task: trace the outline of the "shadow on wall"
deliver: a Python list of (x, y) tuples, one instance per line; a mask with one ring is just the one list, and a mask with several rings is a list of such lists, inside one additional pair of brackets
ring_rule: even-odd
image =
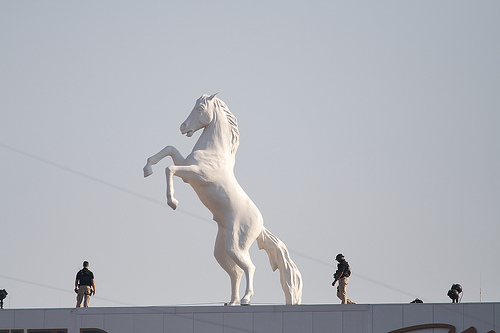
[[(449, 329), (448, 333), (456, 333), (456, 329), (453, 325), (445, 324), (426, 324), (422, 325), (418, 325), (399, 329), (387, 333), (401, 333), (412, 332), (420, 330), (428, 329), (433, 328), (445, 328)], [(477, 333), (477, 330), (473, 327), (469, 327), (469, 328), (462, 332), (463, 333)], [(486, 333), (495, 333), (494, 331), (490, 331)]]

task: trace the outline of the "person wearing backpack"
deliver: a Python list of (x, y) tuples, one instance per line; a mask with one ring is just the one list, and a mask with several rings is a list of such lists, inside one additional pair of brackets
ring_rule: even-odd
[(341, 300), (341, 304), (356, 304), (346, 297), (346, 288), (349, 281), (349, 277), (351, 274), (350, 267), (348, 263), (342, 254), (338, 254), (335, 259), (338, 261), (337, 270), (334, 274), (334, 281), (332, 282), (332, 286), (335, 286), (336, 282), (339, 281), (339, 284), (337, 288), (337, 297)]
[(90, 296), (94, 294), (96, 289), (95, 286), (94, 276), (92, 272), (88, 268), (89, 264), (86, 260), (83, 263), (83, 269), (78, 272), (76, 276), (75, 283), (75, 291), (77, 294), (77, 302), (76, 307), (81, 307), (82, 301), (84, 307), (88, 307), (89, 305)]

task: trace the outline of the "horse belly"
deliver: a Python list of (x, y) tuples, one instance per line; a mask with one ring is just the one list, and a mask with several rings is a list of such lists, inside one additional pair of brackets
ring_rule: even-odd
[(207, 185), (193, 187), (198, 196), (202, 202), (212, 213), (219, 224), (225, 225), (226, 219), (231, 219), (240, 221), (240, 223), (258, 224), (262, 224), (262, 217), (259, 211), (255, 205), (245, 192), (241, 189), (224, 187), (216, 184), (205, 184)]

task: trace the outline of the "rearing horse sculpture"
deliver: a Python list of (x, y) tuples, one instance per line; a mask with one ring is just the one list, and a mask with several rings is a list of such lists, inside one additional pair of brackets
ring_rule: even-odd
[(144, 168), (144, 178), (152, 174), (152, 166), (167, 156), (171, 156), (175, 164), (166, 168), (166, 188), (167, 204), (175, 211), (179, 202), (174, 198), (173, 175), (177, 176), (191, 185), (204, 205), (212, 212), (214, 221), (219, 225), (214, 251), (214, 256), (223, 269), (229, 274), (231, 282), (231, 300), (226, 305), (234, 305), (238, 303), (241, 277), (245, 272), (246, 282), (246, 291), (240, 302), (241, 305), (249, 305), (253, 290), (253, 280), (255, 267), (250, 258), (249, 250), (253, 242), (257, 240), (259, 248), (267, 251), (273, 271), (279, 268), (281, 285), (285, 294), (286, 304), (300, 304), (302, 292), (302, 281), (300, 273), (292, 260), (284, 243), (272, 234), (264, 227), (261, 213), (236, 180), (234, 173), (235, 156), (239, 143), (239, 135), (236, 118), (229, 110), (225, 103), (213, 95), (201, 95), (190, 114), (180, 127), (181, 133), (190, 137), (198, 130), (203, 128), (203, 132), (189, 155), (185, 158), (173, 146), (168, 146), (149, 158)]

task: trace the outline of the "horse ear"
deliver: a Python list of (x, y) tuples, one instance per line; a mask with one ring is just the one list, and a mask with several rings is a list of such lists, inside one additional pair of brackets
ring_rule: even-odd
[(210, 100), (210, 101), (214, 98), (220, 93), (218, 92), (214, 94), (209, 97), (208, 100)]

